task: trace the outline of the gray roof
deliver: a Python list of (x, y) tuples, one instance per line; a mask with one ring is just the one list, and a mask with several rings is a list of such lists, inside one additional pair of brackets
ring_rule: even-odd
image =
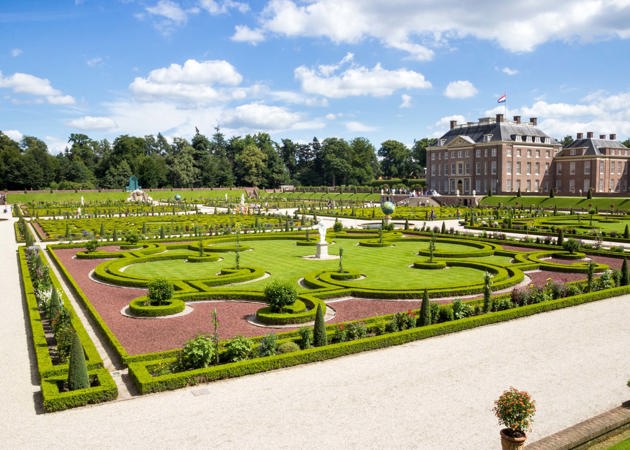
[(548, 138), (550, 143), (556, 143), (555, 140), (535, 126), (528, 123), (516, 124), (518, 123), (508, 121), (498, 122), (492, 119), (481, 119), (479, 123), (470, 123), (467, 125), (458, 125), (443, 135), (440, 139), (446, 139), (444, 144), (447, 145), (455, 138), (459, 136), (467, 136), (476, 143), (483, 143), (485, 135), (492, 135), (489, 142), (512, 141), (517, 140), (521, 142), (520, 136), (532, 136)]
[(612, 148), (627, 149), (621, 142), (617, 141), (610, 140), (589, 138), (579, 139), (574, 141), (570, 144), (565, 147), (565, 149), (572, 148), (586, 148), (585, 155), (601, 155), (602, 153), (600, 149)]

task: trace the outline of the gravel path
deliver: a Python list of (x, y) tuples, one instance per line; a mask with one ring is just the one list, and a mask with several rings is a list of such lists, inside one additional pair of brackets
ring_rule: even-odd
[(0, 251), (5, 257), (0, 264), (3, 287), (3, 311), (0, 321), (3, 350), (0, 357), (1, 382), (4, 407), (0, 409), (3, 448), (221, 448), (364, 448), (485, 449), (499, 448), (499, 427), (491, 411), (493, 400), (510, 385), (530, 391), (539, 407), (530, 442), (614, 407), (630, 398), (626, 382), (630, 375), (629, 331), (630, 295), (373, 352), (134, 399), (51, 414), (37, 414), (33, 397), (38, 388), (31, 378), (11, 224), (0, 221)]

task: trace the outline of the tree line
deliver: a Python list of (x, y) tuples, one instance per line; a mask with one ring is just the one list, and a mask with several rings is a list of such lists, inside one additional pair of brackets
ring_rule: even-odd
[(95, 140), (84, 134), (71, 134), (64, 152), (51, 156), (45, 142), (33, 136), (26, 136), (18, 143), (0, 131), (0, 188), (11, 190), (34, 189), (123, 189), (134, 174), (143, 188), (181, 188), (249, 186), (263, 188), (276, 188), (283, 184), (306, 186), (366, 185), (379, 177), (392, 178), (410, 178), (423, 176), (426, 165), (426, 147), (435, 144), (435, 139), (425, 138), (415, 141), (411, 149), (397, 140), (386, 140), (377, 151), (367, 138), (359, 137), (350, 140), (332, 137), (319, 141), (316, 137), (309, 143), (301, 143), (286, 139), (276, 142), (266, 133), (226, 138), (218, 127), (209, 139), (197, 130), (191, 141), (176, 137), (170, 142), (160, 134), (141, 137), (122, 135), (110, 142), (106, 139)]

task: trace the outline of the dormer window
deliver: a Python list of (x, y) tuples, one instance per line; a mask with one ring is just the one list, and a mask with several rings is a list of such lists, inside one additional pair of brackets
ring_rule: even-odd
[(440, 142), (439, 144), (440, 146), (444, 146), (446, 143), (446, 138), (442, 138), (441, 140), (440, 138)]
[(491, 134), (485, 134), (484, 137), (484, 142), (491, 142), (493, 135)]

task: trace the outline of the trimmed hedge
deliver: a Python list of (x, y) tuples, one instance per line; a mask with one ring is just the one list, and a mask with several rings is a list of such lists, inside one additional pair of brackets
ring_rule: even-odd
[(629, 286), (575, 296), (466, 318), (377, 336), (318, 347), (296, 352), (214, 366), (206, 368), (153, 377), (147, 368), (160, 364), (168, 364), (174, 361), (173, 357), (160, 360), (129, 362), (129, 375), (140, 393), (159, 392), (212, 381), (268, 371), (308, 363), (330, 359), (351, 354), (398, 345), (418, 340), (524, 317), (543, 312), (551, 311), (607, 298), (613, 295), (621, 295), (630, 293)]
[(208, 255), (198, 256), (189, 256), (186, 258), (187, 262), (193, 263), (208, 262), (215, 262), (219, 260), (221, 258), (217, 255), (213, 255), (212, 254)]
[(140, 297), (132, 300), (129, 304), (129, 311), (132, 315), (140, 317), (162, 317), (177, 314), (185, 310), (186, 305), (182, 300), (174, 298), (167, 301), (167, 304), (154, 306), (152, 305), (147, 306), (146, 304), (147, 297)]
[(445, 261), (437, 261), (433, 262), (421, 261), (415, 261), (413, 264), (413, 268), (422, 269), (427, 269), (431, 270), (442, 269), (446, 268), (447, 265)]
[(107, 369), (101, 368), (89, 372), (89, 376), (95, 376), (97, 380), (98, 385), (87, 388), (72, 391), (60, 392), (59, 385), (65, 382), (65, 377), (59, 375), (46, 377), (41, 380), (42, 393), (44, 398), (43, 403), (44, 409), (49, 412), (59, 411), (67, 409), (91, 404), (100, 403), (112, 400), (116, 398), (118, 394), (118, 389), (113, 379)]

